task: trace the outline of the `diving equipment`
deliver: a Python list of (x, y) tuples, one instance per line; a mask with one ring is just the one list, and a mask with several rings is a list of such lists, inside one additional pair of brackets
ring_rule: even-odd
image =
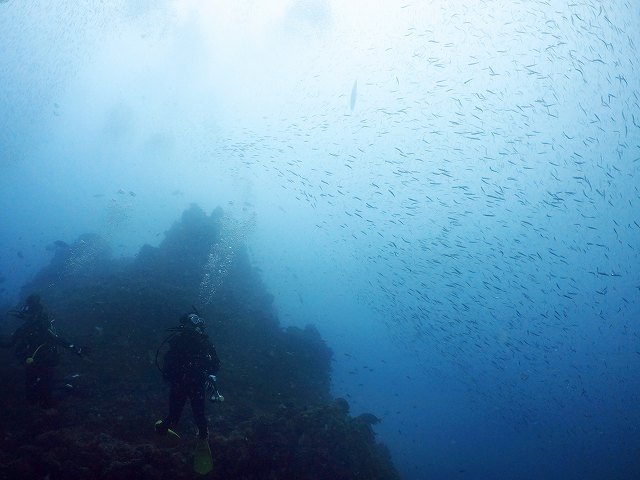
[(205, 386), (208, 398), (212, 402), (224, 402), (224, 396), (218, 391), (216, 382), (218, 378), (214, 375), (209, 375), (206, 382)]
[(173, 430), (169, 428), (164, 429), (164, 422), (161, 420), (159, 420), (155, 422), (155, 430), (158, 434), (163, 435), (167, 434), (171, 437), (178, 438), (180, 438), (179, 434), (177, 433)]
[(201, 475), (205, 475), (209, 473), (213, 468), (213, 461), (208, 439), (204, 438), (205, 439), (198, 438), (194, 454), (193, 467), (195, 472)]

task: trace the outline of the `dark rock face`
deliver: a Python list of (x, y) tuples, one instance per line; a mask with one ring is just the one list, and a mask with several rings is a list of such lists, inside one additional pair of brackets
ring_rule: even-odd
[(187, 406), (178, 429), (183, 438), (176, 442), (154, 438), (153, 423), (168, 412), (168, 390), (155, 366), (156, 351), (183, 313), (194, 304), (208, 323), (208, 332), (223, 363), (218, 382), (226, 402), (207, 405), (215, 469), (209, 478), (248, 479), (398, 479), (386, 448), (374, 440), (372, 416), (350, 418), (348, 403), (344, 399), (333, 400), (330, 395), (331, 352), (314, 327), (282, 329), (271, 305), (272, 300), (252, 266), (241, 244), (237, 244), (226, 275), (207, 305), (198, 304), (207, 263), (211, 264), (212, 249), (224, 234), (221, 209), (208, 215), (193, 205), (169, 231), (159, 247), (144, 246), (134, 259), (113, 259), (108, 245), (97, 235), (84, 235), (64, 249), (57, 249), (51, 263), (24, 287), (23, 294), (39, 292), (48, 311), (55, 316), (59, 334), (89, 348), (90, 354), (85, 361), (63, 352), (58, 372), (57, 408), (46, 411), (25, 405), (22, 370), (9, 351), (0, 350), (0, 401), (0, 479), (178, 479), (195, 478), (191, 465), (195, 429)]

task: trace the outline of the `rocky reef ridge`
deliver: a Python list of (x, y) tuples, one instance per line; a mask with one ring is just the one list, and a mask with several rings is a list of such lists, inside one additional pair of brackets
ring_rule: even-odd
[[(156, 355), (179, 316), (195, 306), (208, 321), (208, 331), (223, 363), (218, 382), (226, 401), (207, 405), (214, 465), (211, 479), (399, 479), (385, 446), (376, 441), (370, 415), (351, 417), (347, 401), (330, 397), (331, 351), (315, 328), (282, 328), (272, 305), (273, 299), (250, 263), (242, 242), (231, 242), (225, 237), (223, 212), (219, 209), (208, 215), (194, 205), (169, 229), (159, 247), (144, 246), (134, 258), (114, 259), (107, 243), (96, 235), (81, 235), (75, 242), (56, 249), (53, 259), (23, 290), (23, 296), (38, 291), (48, 311), (55, 317), (58, 333), (88, 347), (89, 354), (84, 360), (63, 352), (57, 371), (57, 407), (46, 411), (25, 404), (22, 369), (7, 350), (0, 351), (0, 376), (4, 385), (0, 392), (3, 408), (0, 414), (0, 479), (186, 479), (200, 477), (190, 470), (195, 431), (188, 406), (178, 427), (182, 437), (178, 443), (154, 437), (153, 423), (167, 413), (168, 391), (156, 367)], [(7, 316), (0, 332), (7, 335), (20, 321)]]

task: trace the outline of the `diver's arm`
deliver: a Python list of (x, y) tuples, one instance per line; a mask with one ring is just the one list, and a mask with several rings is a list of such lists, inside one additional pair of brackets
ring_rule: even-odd
[(208, 373), (213, 375), (217, 374), (220, 368), (220, 361), (215, 348), (212, 344), (209, 344), (209, 356), (210, 360), (208, 368)]
[(15, 309), (7, 311), (7, 314), (17, 318), (25, 320), (24, 319), (26, 318), (26, 314), (23, 312), (19, 310)]
[(80, 356), (84, 355), (83, 354), (83, 348), (70, 342), (54, 333), (50, 328), (48, 332), (52, 340), (57, 344), (75, 353)]

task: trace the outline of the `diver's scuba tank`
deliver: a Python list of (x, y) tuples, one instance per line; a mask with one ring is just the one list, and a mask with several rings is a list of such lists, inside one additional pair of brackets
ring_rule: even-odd
[(205, 387), (206, 391), (208, 397), (211, 402), (224, 402), (224, 396), (219, 393), (216, 383), (217, 379), (216, 375), (209, 375), (207, 379)]

